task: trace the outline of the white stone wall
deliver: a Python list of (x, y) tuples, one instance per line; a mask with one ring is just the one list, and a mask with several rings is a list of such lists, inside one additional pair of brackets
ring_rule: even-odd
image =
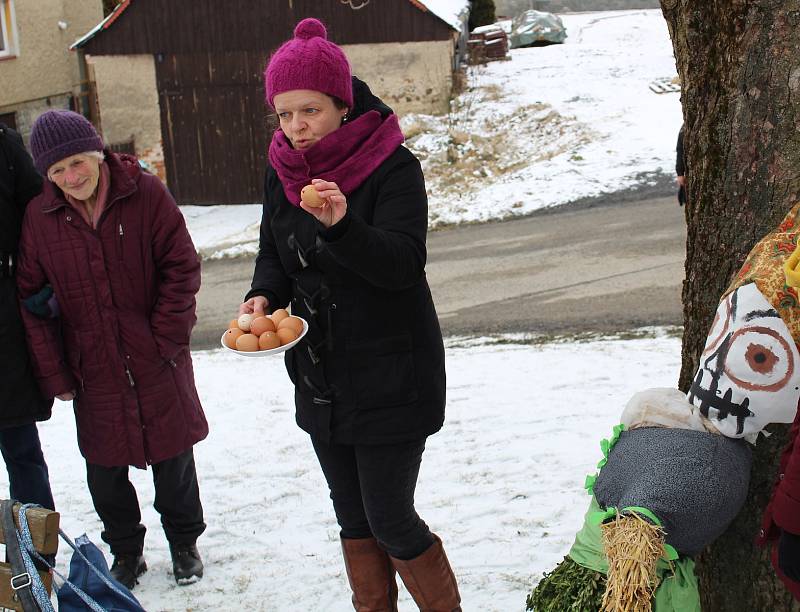
[(133, 138), (137, 157), (148, 163), (161, 178), (165, 180), (163, 147), (161, 131), (160, 113), (153, 55), (128, 55), (124, 56), (88, 56), (87, 61), (96, 83), (102, 135), (107, 144), (125, 143)]
[(62, 107), (61, 98), (76, 91), (81, 80), (77, 52), (68, 50), (70, 45), (100, 22), (103, 18), (101, 0), (13, 0), (14, 12), (16, 17), (17, 51), (15, 56), (0, 60), (0, 112), (13, 112), (17, 107), (28, 108), (34, 101), (41, 100), (42, 104), (34, 105), (43, 112), (48, 106), (47, 98), (52, 98), (51, 106)]
[(449, 41), (391, 43), (364, 45), (346, 45), (342, 47), (351, 62), (353, 73), (367, 83), (373, 91), (399, 115), (414, 112), (430, 114), (439, 114), (448, 112), (453, 83), (452, 71), (453, 59), (453, 43)]

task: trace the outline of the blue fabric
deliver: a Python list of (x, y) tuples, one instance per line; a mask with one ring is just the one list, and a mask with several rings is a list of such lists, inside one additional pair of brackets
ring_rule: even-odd
[[(145, 612), (130, 590), (112, 578), (106, 561), (101, 551), (84, 535), (77, 538), (75, 544), (77, 549), (73, 554), (70, 564), (68, 581), (89, 596), (106, 612)], [(57, 592), (59, 612), (85, 612), (96, 608), (89, 606), (69, 583), (65, 583)], [(91, 563), (97, 571), (88, 566), (87, 561)]]
[(30, 312), (40, 318), (53, 318), (57, 317), (60, 311), (56, 297), (50, 285), (45, 285), (39, 292), (22, 300), (24, 307)]

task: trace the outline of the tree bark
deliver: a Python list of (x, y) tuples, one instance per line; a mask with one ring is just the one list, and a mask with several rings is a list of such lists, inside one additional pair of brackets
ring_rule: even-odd
[[(668, 25), (681, 81), (685, 130), (684, 147), (688, 181), (686, 278), (683, 287), (684, 327), (680, 389), (687, 390), (695, 371), (718, 300), (754, 243), (776, 226), (800, 196), (800, 0), (661, 0), (662, 9)], [(775, 481), (780, 452), (786, 442), (787, 427), (770, 427), (775, 434), (755, 447), (750, 490), (745, 507), (725, 534), (699, 556), (697, 567), (703, 611), (798, 611), (800, 607), (775, 576), (766, 551), (754, 546), (760, 527), (761, 516)]]

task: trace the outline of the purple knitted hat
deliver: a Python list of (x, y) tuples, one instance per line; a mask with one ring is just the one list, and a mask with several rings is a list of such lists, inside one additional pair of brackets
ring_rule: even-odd
[(324, 25), (318, 19), (306, 18), (299, 22), (294, 31), (294, 38), (283, 44), (270, 58), (265, 73), (266, 101), (274, 108), (274, 96), (287, 91), (302, 89), (318, 91), (340, 99), (350, 108), (353, 103), (352, 83), (350, 65), (343, 51), (335, 44), (327, 40), (327, 32)]
[(104, 148), (103, 141), (91, 123), (83, 116), (74, 112), (66, 110), (50, 110), (38, 117), (33, 125), (30, 137), (30, 147), (36, 168), (42, 175), (46, 174), (49, 167), (58, 162), (70, 156), (91, 151), (101, 152)]

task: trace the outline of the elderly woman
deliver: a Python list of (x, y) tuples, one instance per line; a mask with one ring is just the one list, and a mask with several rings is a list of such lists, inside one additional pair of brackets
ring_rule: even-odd
[[(270, 144), (260, 245), (252, 286), (239, 312), (262, 313), (291, 305), (293, 313), (309, 321), (309, 330), (300, 345), (287, 352), (286, 367), (295, 386), (296, 423), (308, 433), (325, 476), (341, 532), (341, 543), (354, 606), (359, 611), (397, 610), (396, 570), (421, 610), (460, 611), (460, 594), (440, 539), (431, 532), (414, 508), (414, 494), (427, 436), (439, 431), (444, 419), (445, 393), (444, 351), (439, 324), (425, 275), (427, 200), (419, 161), (405, 148), (397, 118), (361, 81), (352, 78), (349, 63), (342, 50), (328, 39), (322, 22), (307, 18), (297, 25), (294, 38), (278, 49), (270, 60), (265, 75), (267, 103), (276, 111), (280, 126)], [(299, 196), (303, 187), (316, 191), (322, 202), (304, 203)]]
[(47, 177), (42, 194), (29, 204), (22, 227), (17, 283), (23, 303), (49, 285), (58, 299), (59, 317), (43, 317), (24, 311), (24, 320), (37, 378), (45, 396), (73, 402), (80, 450), (86, 460), (88, 487), (113, 556), (112, 575), (129, 588), (146, 569), (143, 553), (145, 531), (135, 490), (128, 478), (128, 466), (153, 468), (155, 502), (172, 554), (175, 581), (182, 584), (198, 580), (204, 570), (195, 542), (205, 528), (192, 446), (207, 436), (208, 428), (195, 386), (189, 346), (190, 333), (195, 321), (195, 297), (200, 285), (200, 264), (180, 211), (159, 179), (143, 172), (134, 158), (110, 153), (91, 124), (79, 114), (55, 109), (40, 116), (33, 125), (30, 142), (36, 168)]

